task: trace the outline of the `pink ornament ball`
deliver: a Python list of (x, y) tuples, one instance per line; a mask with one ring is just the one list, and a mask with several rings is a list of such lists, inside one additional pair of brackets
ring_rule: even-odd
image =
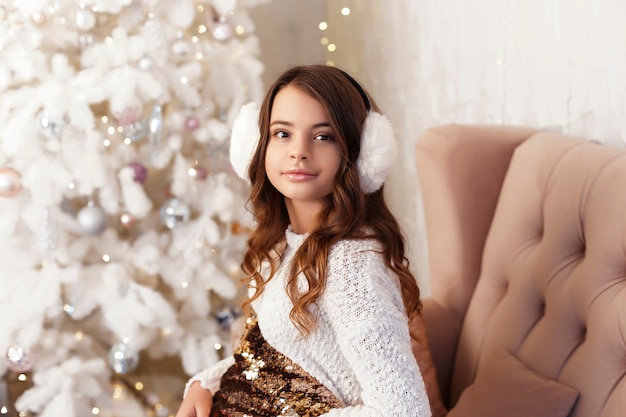
[(196, 168), (191, 168), (188, 170), (188, 174), (192, 177), (198, 180), (204, 180), (206, 179), (208, 174), (206, 169), (205, 169), (201, 167), (194, 167)]
[(11, 168), (5, 167), (0, 169), (0, 197), (13, 198), (20, 194), (22, 190), (21, 176), (19, 172)]
[(188, 116), (185, 122), (185, 126), (187, 130), (192, 131), (196, 130), (199, 126), (200, 124), (198, 118), (194, 116)]
[(128, 164), (129, 168), (130, 166), (134, 171), (134, 180), (139, 183), (143, 185), (146, 181), (148, 176), (148, 171), (146, 167), (142, 164), (141, 163), (136, 161), (133, 161)]
[(128, 213), (122, 213), (120, 217), (120, 222), (123, 228), (129, 229), (133, 227), (136, 221), (136, 219), (132, 214)]

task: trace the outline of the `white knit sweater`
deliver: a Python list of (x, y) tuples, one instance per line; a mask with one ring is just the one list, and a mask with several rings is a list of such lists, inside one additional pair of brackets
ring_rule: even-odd
[[(307, 236), (293, 233), (289, 228), (286, 232), (287, 245), (282, 264), (274, 278), (266, 285), (262, 294), (253, 304), (262, 334), (269, 344), (298, 364), (332, 391), (346, 406), (323, 415), (329, 417), (430, 417), (431, 413), (422, 377), (411, 350), (409, 331), (398, 279), (385, 265), (381, 255), (375, 251), (380, 247), (375, 241), (345, 240), (336, 244), (330, 251), (326, 289), (318, 300), (314, 310), (317, 320), (318, 328), (306, 338), (302, 338), (288, 317), (292, 304), (285, 290), (290, 263), (296, 251)], [(221, 376), (235, 361), (231, 356), (193, 377), (186, 386), (199, 379), (203, 387), (214, 392), (218, 391)]]

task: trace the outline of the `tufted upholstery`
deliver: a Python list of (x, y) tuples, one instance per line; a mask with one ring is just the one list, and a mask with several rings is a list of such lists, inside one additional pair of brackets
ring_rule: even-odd
[(556, 133), (509, 127), (479, 126), (445, 126), (426, 131), (417, 142), (417, 162), (423, 196), (429, 252), (432, 296), (424, 300), (423, 315), (442, 392), (448, 406), (454, 406), (461, 396), (496, 359), (511, 354), (533, 372), (579, 393), (568, 417), (626, 417), (626, 222), (626, 151), (567, 137)]

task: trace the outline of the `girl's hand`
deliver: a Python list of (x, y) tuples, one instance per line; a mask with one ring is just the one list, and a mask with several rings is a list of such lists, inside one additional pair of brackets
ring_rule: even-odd
[(182, 402), (176, 415), (176, 417), (208, 417), (211, 411), (212, 403), (212, 395), (210, 391), (202, 387), (200, 383), (196, 381), (190, 387), (185, 398)]

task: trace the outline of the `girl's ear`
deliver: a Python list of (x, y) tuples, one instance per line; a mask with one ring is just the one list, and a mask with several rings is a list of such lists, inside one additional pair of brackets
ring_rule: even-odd
[(256, 103), (251, 102), (243, 106), (233, 125), (230, 144), (230, 161), (233, 168), (237, 175), (244, 180), (248, 180), (248, 169), (255, 151), (256, 151), (260, 139), (259, 120), (260, 109)]

